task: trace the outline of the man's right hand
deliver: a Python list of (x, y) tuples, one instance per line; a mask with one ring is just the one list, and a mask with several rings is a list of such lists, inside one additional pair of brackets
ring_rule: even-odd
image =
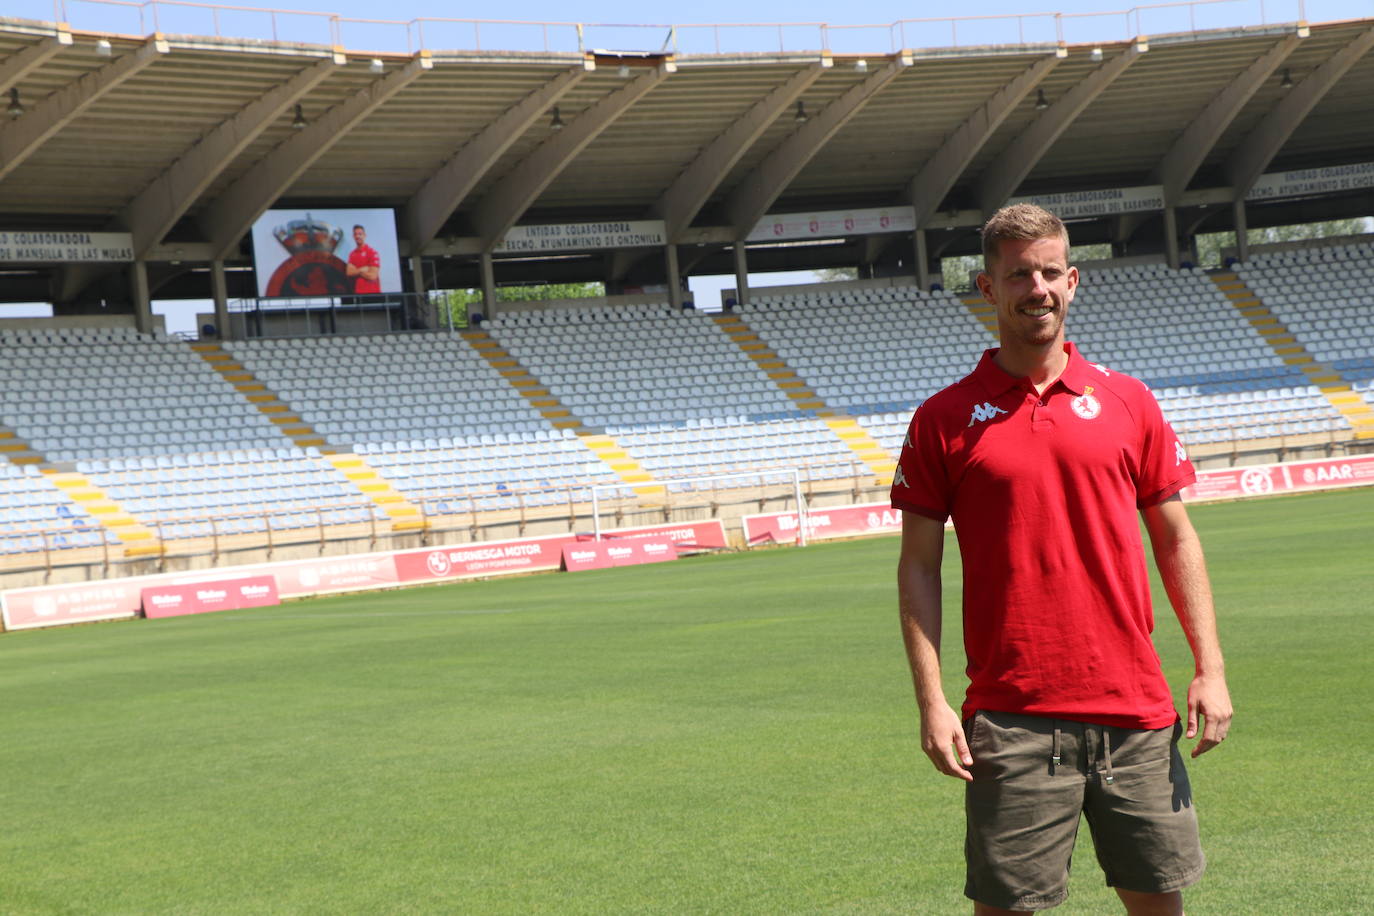
[(921, 718), (921, 738), (922, 748), (938, 770), (943, 774), (971, 782), (973, 778), (967, 767), (972, 765), (973, 759), (967, 744), (960, 719), (951, 707), (942, 703), (938, 706), (924, 712)]

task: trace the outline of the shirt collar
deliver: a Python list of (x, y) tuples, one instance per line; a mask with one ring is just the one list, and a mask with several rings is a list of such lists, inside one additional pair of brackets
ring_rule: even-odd
[[(1024, 378), (1012, 376), (995, 363), (994, 358), (999, 348), (992, 348), (985, 351), (973, 374), (990, 398), (998, 397), (1010, 389), (1023, 386)], [(1072, 342), (1065, 341), (1064, 349), (1069, 359), (1062, 373), (1046, 390), (1051, 391), (1058, 385), (1075, 394), (1083, 394), (1089, 379), (1087, 373), (1089, 365)]]

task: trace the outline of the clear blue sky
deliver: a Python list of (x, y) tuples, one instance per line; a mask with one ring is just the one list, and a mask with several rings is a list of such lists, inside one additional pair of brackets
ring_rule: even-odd
[[(511, 4), (460, 4), (445, 0), (398, 0), (382, 5), (373, 0), (281, 0), (277, 4), (239, 0), (232, 5), (288, 8), (361, 19), (463, 18), (598, 24), (641, 24), (646, 27), (617, 29), (599, 26), (587, 30), (586, 47), (647, 50), (661, 49), (668, 33), (653, 24), (748, 23), (828, 23), (835, 26), (886, 25), (902, 20), (934, 19), (956, 13), (963, 17), (1007, 17), (1000, 21), (962, 22), (956, 29), (960, 44), (1051, 39), (1055, 32), (1052, 18), (1041, 13), (1063, 12), (1063, 36), (1069, 42), (1126, 39), (1137, 31), (1150, 34), (1306, 19), (1311, 22), (1374, 17), (1374, 0), (1200, 0), (1188, 6), (1179, 3), (1138, 6), (1104, 0), (978, 0), (962, 4), (916, 4), (886, 0), (850, 5), (814, 0), (751, 0), (698, 0), (692, 4), (647, 6), (627, 0), (532, 0)], [(215, 21), (207, 10), (152, 4), (103, 4), (96, 0), (5, 0), (5, 15), (52, 20), (56, 2), (74, 28), (136, 33), (153, 31), (154, 19), (163, 32), (211, 32)], [(880, 52), (895, 46), (949, 45), (950, 26), (908, 24), (904, 33), (883, 28), (831, 30), (827, 39), (835, 51)], [(781, 41), (794, 51), (816, 46), (816, 29), (734, 29), (720, 33), (727, 50), (770, 50)], [(341, 26), (344, 47), (375, 50), (405, 50), (406, 30), (399, 27), (357, 23)], [(541, 29), (491, 26), (481, 28), (484, 46), (517, 50), (543, 42)], [(217, 14), (220, 30), (245, 37), (270, 37), (274, 22), (269, 16), (238, 11)], [(327, 19), (290, 15), (275, 17), (279, 38), (328, 41)], [(468, 46), (472, 30), (430, 23), (424, 29), (426, 46), (439, 49)], [(679, 50), (708, 50), (715, 37), (706, 30), (684, 29), (679, 34)], [(554, 29), (549, 41), (560, 46), (574, 33)], [(1023, 16), (1020, 34), (1013, 16)]]
[[(831, 28), (824, 39), (834, 51), (876, 53), (896, 48), (967, 44), (1054, 40), (1060, 34), (1069, 42), (1125, 40), (1138, 32), (1148, 34), (1305, 20), (1315, 22), (1374, 17), (1374, 0), (1214, 0), (1186, 5), (1134, 6), (1099, 0), (978, 0), (956, 6), (876, 0), (857, 6), (810, 0), (751, 0), (701, 0), (681, 6), (648, 7), (628, 0), (531, 0), (511, 5), (468, 5), (436, 0), (397, 0), (385, 5), (372, 0), (281, 0), (277, 7), (351, 18), (400, 20), (462, 18), (586, 24), (584, 47), (624, 50), (659, 50), (669, 38), (665, 25), (764, 23), (826, 23), (832, 26), (880, 26), (875, 28)], [(155, 6), (107, 5), (94, 0), (56, 0), (73, 29), (139, 34), (153, 31), (154, 25), (168, 33), (213, 33), (215, 20), (203, 9), (162, 5)], [(677, 31), (678, 51), (724, 50), (803, 50), (818, 47), (821, 31), (813, 27), (769, 28), (734, 27), (717, 31), (687, 28)], [(472, 27), (434, 23), (409, 27), (344, 22), (337, 35), (346, 49), (400, 52), (423, 31), (423, 44), (432, 49), (471, 47)], [(260, 38), (278, 37), (287, 40), (330, 42), (332, 36), (327, 18), (223, 11), (217, 17), (221, 34)], [(547, 38), (552, 48), (565, 51), (576, 38), (572, 29), (485, 25), (478, 32), (485, 49), (536, 50)], [(53, 20), (54, 0), (5, 0), (5, 16)], [(167, 314), (169, 331), (193, 329), (195, 309), (208, 310), (207, 304), (162, 304), (156, 309)], [(734, 285), (733, 278), (691, 278), (698, 300), (717, 302), (720, 288)], [(809, 282), (811, 274), (796, 273), (757, 276), (752, 285)], [(966, 19), (953, 26), (909, 21), (945, 17), (955, 11)], [(272, 3), (239, 0), (232, 5), (271, 7)], [(1058, 26), (1050, 13), (1065, 13)], [(904, 19), (905, 27), (887, 28)]]

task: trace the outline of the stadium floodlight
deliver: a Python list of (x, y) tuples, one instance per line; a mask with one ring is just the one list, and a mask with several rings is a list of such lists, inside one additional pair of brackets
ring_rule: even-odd
[(303, 115), (302, 105), (298, 102), (295, 106), (294, 117), (291, 124), (292, 128), (298, 130), (304, 129), (307, 125), (307, 122)]
[(1104, 55), (1102, 47), (1093, 47), (1090, 53), (1090, 56), (1093, 61), (1101, 61)]
[(25, 113), (25, 109), (20, 100), (17, 87), (12, 87), (9, 93), (10, 103), (7, 109), (7, 113), (11, 119), (17, 119)]
[(860, 73), (867, 72), (868, 68), (868, 63), (866, 59), (860, 59), (855, 62), (854, 67), (855, 70)]
[(809, 119), (804, 107), (804, 103), (802, 100), (798, 100), (795, 114), (794, 115), (794, 121), (797, 123), (804, 123)]
[(617, 74), (620, 79), (627, 79), (630, 75), (630, 70), (627, 64), (621, 63), (618, 68)]
[(383, 72), (385, 68), (384, 62), (378, 58), (371, 59), (369, 70), (375, 74), (379, 74)]
[(1280, 88), (1284, 90), (1292, 89), (1294, 85), (1290, 72), (1288, 68), (1284, 68), (1280, 83)]
[(100, 39), (96, 42), (95, 51), (99, 56), (108, 57), (112, 55), (112, 45), (108, 39)]
[(1034, 106), (1037, 111), (1042, 111), (1048, 108), (1050, 104), (1045, 95), (1043, 89), (1037, 89), (1037, 94)]
[(552, 111), (550, 126), (552, 130), (558, 131), (563, 129), (565, 125), (561, 117), (560, 111), (558, 106), (555, 106)]

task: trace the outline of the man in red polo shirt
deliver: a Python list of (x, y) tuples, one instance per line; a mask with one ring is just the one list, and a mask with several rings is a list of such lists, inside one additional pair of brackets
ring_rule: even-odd
[[(1196, 672), (1187, 692), (1187, 738), (1201, 734), (1193, 758), (1224, 740), (1232, 714), (1202, 550), (1178, 493), (1195, 478), (1194, 467), (1144, 384), (1086, 360), (1064, 336), (1064, 321), (1078, 282), (1063, 222), (1038, 206), (1014, 205), (995, 213), (983, 230), (984, 269), (978, 289), (996, 310), (1001, 347), (987, 351), (972, 374), (924, 401), (912, 420), (892, 488), (892, 505), (904, 512), (898, 578), (902, 628), (919, 704), (922, 748), (940, 772), (966, 781), (966, 887), (977, 914), (1033, 911), (1055, 906), (1067, 897), (1067, 870), (1081, 814), (1087, 817), (1100, 864), (1130, 914), (1182, 913), (1182, 889), (1199, 879), (1204, 865), (1188, 781), (1177, 747), (1181, 727), (1150, 636), (1154, 625), (1145, 555), (1136, 517), (1141, 514), (1169, 597), (1193, 652)], [(963, 625), (969, 684), (961, 715), (944, 698), (939, 657), (941, 626), (940, 568), (946, 518), (953, 519), (963, 567)]]
[(346, 271), (348, 277), (354, 279), (354, 293), (359, 294), (373, 294), (382, 292), (379, 280), (380, 264), (380, 257), (375, 249), (366, 244), (366, 231), (362, 225), (355, 225), (352, 232), (355, 248), (349, 255)]

